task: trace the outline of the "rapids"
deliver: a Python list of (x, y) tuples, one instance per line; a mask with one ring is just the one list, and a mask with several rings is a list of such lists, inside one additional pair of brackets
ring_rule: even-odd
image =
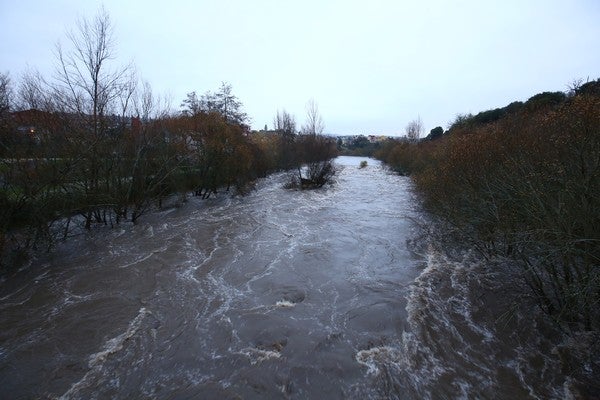
[(389, 174), (376, 160), (369, 159), (367, 168), (357, 168), (362, 158), (339, 157), (337, 183), (321, 190), (291, 191), (283, 189), (285, 174), (274, 175), (259, 182), (257, 189), (246, 197), (221, 197), (204, 201), (192, 198), (182, 206), (145, 215), (137, 225), (123, 225), (115, 229), (101, 228), (63, 243), (50, 255), (38, 257), (27, 269), (0, 282), (0, 398), (121, 399), (139, 398), (174, 399), (278, 399), (481, 398), (562, 397), (569, 392), (570, 380), (556, 372), (556, 356), (529, 348), (543, 346), (530, 330), (518, 330), (509, 322), (498, 323), (498, 311), (510, 306), (485, 294), (502, 278), (490, 267), (467, 254), (462, 262), (450, 261), (431, 246), (416, 245), (422, 213), (408, 178)]

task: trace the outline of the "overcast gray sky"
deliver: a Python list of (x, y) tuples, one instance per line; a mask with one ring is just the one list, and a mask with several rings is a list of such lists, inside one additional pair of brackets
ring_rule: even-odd
[(447, 1), (435, 0), (396, 1), (278, 0), (163, 1), (0, 0), (0, 71), (8, 71), (16, 82), (27, 65), (50, 77), (55, 62), (53, 51), (58, 40), (65, 42), (65, 30), (73, 28), (79, 17), (93, 17), (102, 3), (114, 22), (118, 63), (133, 61), (142, 77), (151, 83), (155, 92), (169, 94), (176, 110), (187, 92), (218, 89), (221, 81), (229, 82), (251, 118), (253, 128), (271, 127), (275, 110), (284, 108), (295, 116), (300, 125), (304, 119), (306, 102), (312, 97), (318, 104), (329, 134), (375, 134), (402, 135), (408, 122), (420, 116), (427, 131), (439, 124), (445, 128), (457, 113), (476, 112), (505, 105), (515, 100), (523, 100), (542, 91), (564, 91), (574, 78), (600, 79), (600, 0), (562, 0)]

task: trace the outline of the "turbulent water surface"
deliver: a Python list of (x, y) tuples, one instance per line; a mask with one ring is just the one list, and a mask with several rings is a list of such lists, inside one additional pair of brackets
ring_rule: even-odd
[(542, 353), (532, 354), (527, 347), (534, 341), (527, 331), (516, 332), (508, 323), (499, 323), (494, 311), (481, 305), (502, 302), (470, 289), (491, 287), (496, 277), (483, 266), (449, 261), (431, 249), (415, 250), (416, 221), (420, 216), (407, 179), (387, 173), (374, 159), (360, 170), (360, 158), (340, 157), (337, 184), (321, 190), (297, 192), (283, 189), (284, 176), (276, 175), (261, 181), (254, 192), (243, 198), (192, 199), (183, 206), (145, 216), (138, 225), (96, 230), (61, 245), (53, 254), (0, 283), (0, 398), (89, 398), (232, 399), (273, 398), (356, 399), (375, 398), (475, 398), (561, 397), (570, 383), (552, 370), (553, 361)]

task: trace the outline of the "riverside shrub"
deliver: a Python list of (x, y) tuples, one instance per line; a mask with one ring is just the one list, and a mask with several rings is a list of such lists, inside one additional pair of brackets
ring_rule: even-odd
[(380, 157), (400, 173), (411, 173), (427, 208), (485, 245), (487, 250), (512, 258), (521, 265), (526, 282), (542, 308), (565, 327), (574, 331), (600, 329), (600, 207), (600, 96), (583, 94), (566, 99), (562, 103), (524, 109), (491, 123), (456, 130), (441, 139), (412, 146), (405, 142), (399, 142)]

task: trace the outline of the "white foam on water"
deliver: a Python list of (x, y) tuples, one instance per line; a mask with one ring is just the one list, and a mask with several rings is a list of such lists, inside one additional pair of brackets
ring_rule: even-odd
[(367, 374), (372, 375), (377, 375), (381, 372), (380, 367), (385, 364), (389, 365), (392, 364), (399, 364), (402, 359), (402, 354), (400, 350), (394, 347), (386, 346), (379, 346), (357, 352), (355, 359), (358, 363), (366, 367), (367, 367)]
[(562, 393), (556, 393), (556, 398), (560, 398), (566, 400), (577, 400), (583, 398), (581, 394), (577, 390), (574, 386), (574, 381), (572, 377), (567, 377), (562, 387)]
[[(475, 363), (480, 370), (488, 370), (487, 366), (478, 362), (469, 355), (472, 349), (472, 345), (459, 327), (465, 324), (471, 331), (477, 333), (486, 344), (494, 341), (494, 333), (474, 321), (471, 312), (470, 289), (471, 270), (464, 265), (470, 265), (467, 260), (453, 262), (429, 246), (426, 253), (426, 266), (410, 287), (406, 308), (410, 330), (402, 334), (402, 343), (404, 355), (404, 364), (400, 366), (415, 390), (421, 390), (435, 386), (438, 378), (448, 373), (455, 376), (454, 369), (464, 362)], [(457, 375), (453, 382), (455, 388), (459, 390), (455, 395), (462, 399), (474, 388), (467, 382)], [(452, 350), (455, 358), (448, 359), (444, 358), (444, 345), (440, 340), (448, 341), (447, 346), (458, 346)], [(426, 396), (433, 396), (432, 392)]]
[(286, 300), (280, 300), (282, 301), (277, 301), (275, 304), (275, 306), (282, 308), (291, 308), (296, 306), (296, 303), (291, 302)]
[(34, 280), (35, 283), (39, 283), (39, 281), (43, 279), (48, 275), (49, 271), (48, 269), (41, 274), (35, 277)]
[(261, 363), (268, 360), (277, 359), (281, 359), (281, 353), (277, 351), (260, 349), (259, 348), (247, 347), (237, 353), (244, 355), (250, 359), (250, 364), (255, 365)]
[[(411, 387), (434, 391), (441, 385), (436, 382), (436, 377), (451, 377), (451, 382), (442, 384), (454, 393), (455, 398), (471, 398), (475, 396), (488, 396), (507, 379), (497, 373), (499, 367), (506, 368), (514, 374), (518, 382), (513, 393), (526, 393), (531, 399), (554, 398), (581, 398), (574, 383), (567, 377), (560, 378), (560, 360), (556, 354), (543, 353), (544, 337), (533, 334), (533, 339), (527, 337), (527, 332), (521, 334), (525, 342), (520, 342), (518, 331), (506, 338), (506, 332), (498, 331), (500, 325), (492, 317), (502, 309), (481, 312), (481, 308), (486, 306), (485, 293), (490, 290), (492, 296), (497, 296), (495, 288), (501, 289), (510, 284), (498, 271), (494, 261), (485, 261), (467, 252), (459, 256), (448, 257), (430, 247), (426, 253), (426, 266), (410, 287), (407, 303), (409, 330), (402, 335), (406, 363), (400, 371), (406, 373)], [(532, 318), (527, 321), (532, 332), (536, 331), (536, 319)], [(499, 354), (497, 359), (492, 356), (503, 348), (508, 348), (509, 353)], [(518, 314), (515, 318), (529, 318)], [(435, 392), (430, 392), (428, 396), (435, 397)], [(510, 340), (516, 340), (512, 346)], [(463, 371), (465, 365), (470, 367)]]
[[(482, 336), (484, 341), (491, 342), (495, 336), (492, 331), (474, 320), (472, 314), (473, 305), (469, 298), (473, 278), (477, 281), (477, 286), (484, 285), (479, 275), (482, 271), (473, 271), (473, 264), (466, 259), (468, 255), (460, 262), (450, 261), (430, 247), (427, 252), (427, 260), (426, 267), (416, 279), (410, 289), (407, 305), (408, 319), (412, 327), (418, 330), (422, 326), (428, 326), (433, 322), (427, 319), (435, 316), (435, 323), (451, 330), (455, 339), (462, 340), (462, 335), (455, 328), (452, 313), (458, 314), (472, 331)], [(440, 293), (440, 286), (446, 286), (444, 295)]]
[(148, 226), (145, 233), (146, 235), (146, 237), (150, 238), (154, 237), (154, 229), (152, 225), (148, 225)]
[(88, 301), (94, 298), (98, 293), (92, 293), (85, 295), (80, 295), (74, 294), (67, 290), (64, 290), (64, 297), (58, 302), (53, 306), (48, 314), (50, 317), (54, 317), (61, 313), (65, 308), (71, 305), (83, 302)]
[(105, 342), (103, 349), (99, 352), (93, 354), (89, 357), (88, 364), (90, 370), (78, 381), (71, 386), (69, 390), (60, 397), (61, 400), (70, 399), (75, 397), (79, 391), (89, 386), (93, 383), (93, 379), (96, 374), (101, 371), (104, 363), (110, 356), (122, 350), (127, 340), (134, 336), (138, 331), (145, 316), (152, 313), (142, 306), (134, 319), (129, 324), (125, 332)]
[(161, 253), (167, 250), (168, 246), (164, 246), (156, 250), (151, 251), (149, 254), (139, 257), (135, 260), (133, 261), (120, 266), (117, 268), (126, 268), (143, 262), (149, 259), (153, 256), (157, 254)]
[[(0, 297), (0, 309), (22, 305), (29, 301), (34, 293), (34, 291), (27, 292), (28, 286), (23, 286), (6, 295), (7, 296)], [(5, 301), (11, 298), (11, 297), (15, 297), (23, 293), (27, 293), (22, 299), (16, 300), (12, 302)]]

